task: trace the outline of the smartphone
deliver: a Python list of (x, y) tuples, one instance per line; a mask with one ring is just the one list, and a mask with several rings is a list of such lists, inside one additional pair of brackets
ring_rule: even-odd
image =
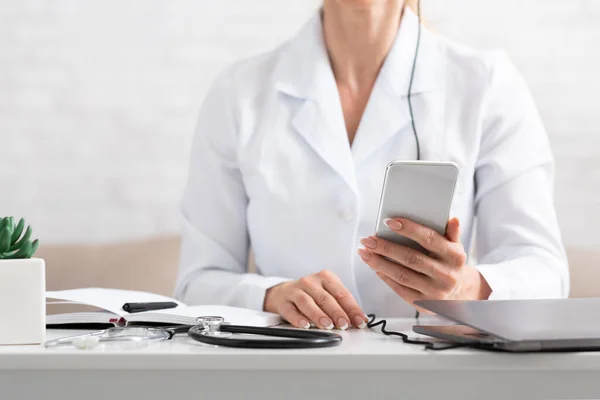
[(412, 161), (394, 161), (387, 166), (380, 201), (375, 236), (428, 253), (419, 244), (394, 232), (384, 223), (384, 219), (401, 217), (406, 218), (433, 229), (440, 234), (445, 236), (451, 206), (459, 171), (458, 165), (451, 162)]

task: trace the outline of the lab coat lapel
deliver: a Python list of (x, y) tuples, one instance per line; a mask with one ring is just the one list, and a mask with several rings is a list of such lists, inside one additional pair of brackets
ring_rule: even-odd
[(411, 121), (410, 114), (408, 110), (408, 102), (402, 97), (388, 93), (385, 89), (379, 88), (379, 81), (374, 88), (360, 123), (353, 145), (352, 150), (354, 161), (357, 165), (368, 158), (372, 154), (391, 140), (391, 138), (410, 125)]
[[(354, 161), (357, 165), (390, 141), (392, 137), (402, 132), (412, 135), (411, 119), (408, 103), (408, 92), (417, 39), (418, 23), (418, 17), (407, 7), (404, 14), (397, 37), (381, 69), (360, 123), (352, 149)], [(423, 107), (419, 107), (439, 83), (439, 62), (436, 57), (436, 51), (428, 36), (428, 32), (422, 29), (421, 42), (415, 76), (411, 93), (413, 109), (418, 128), (419, 122), (426, 118)], [(422, 154), (427, 152), (426, 144), (429, 133), (418, 131)]]
[(292, 126), (311, 148), (340, 176), (353, 191), (357, 191), (353, 160), (345, 126), (341, 104), (337, 88), (322, 35), (322, 26), (320, 13), (311, 19), (297, 36), (287, 43), (277, 68), (277, 88), (283, 95), (295, 99), (296, 106), (292, 120)]
[[(297, 131), (313, 149), (328, 165), (340, 175), (351, 189), (356, 190), (356, 182), (352, 156), (344, 124), (340, 127), (335, 118), (332, 118), (332, 114), (341, 113), (341, 105), (338, 107), (330, 107), (328, 111), (326, 105), (318, 104), (309, 100), (305, 100), (295, 115), (292, 121), (292, 125)], [(337, 120), (344, 122), (342, 117), (338, 117)]]

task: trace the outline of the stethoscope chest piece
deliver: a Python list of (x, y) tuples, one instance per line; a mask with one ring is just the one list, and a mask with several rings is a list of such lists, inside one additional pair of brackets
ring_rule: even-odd
[(216, 337), (223, 339), (231, 337), (232, 333), (221, 330), (221, 327), (224, 322), (224, 318), (219, 316), (203, 316), (197, 318), (197, 325), (191, 329), (197, 328), (197, 334), (200, 335)]

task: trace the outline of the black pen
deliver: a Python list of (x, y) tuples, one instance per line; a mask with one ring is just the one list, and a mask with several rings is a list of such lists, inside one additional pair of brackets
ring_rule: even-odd
[(122, 307), (123, 310), (130, 313), (135, 313), (147, 311), (167, 309), (174, 308), (178, 306), (178, 304), (174, 302), (148, 302), (144, 303), (125, 303)]

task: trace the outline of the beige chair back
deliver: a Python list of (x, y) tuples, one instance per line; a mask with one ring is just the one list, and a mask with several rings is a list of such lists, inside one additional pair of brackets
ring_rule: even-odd
[(178, 266), (179, 250), (180, 242), (178, 237), (166, 237), (148, 240), (116, 244), (100, 245), (41, 246), (36, 256), (46, 260), (47, 290), (58, 290), (85, 287), (100, 287), (146, 291), (171, 296), (173, 295)]
[(600, 297), (600, 250), (581, 248), (569, 248), (568, 252), (571, 280), (571, 290), (570, 297)]

